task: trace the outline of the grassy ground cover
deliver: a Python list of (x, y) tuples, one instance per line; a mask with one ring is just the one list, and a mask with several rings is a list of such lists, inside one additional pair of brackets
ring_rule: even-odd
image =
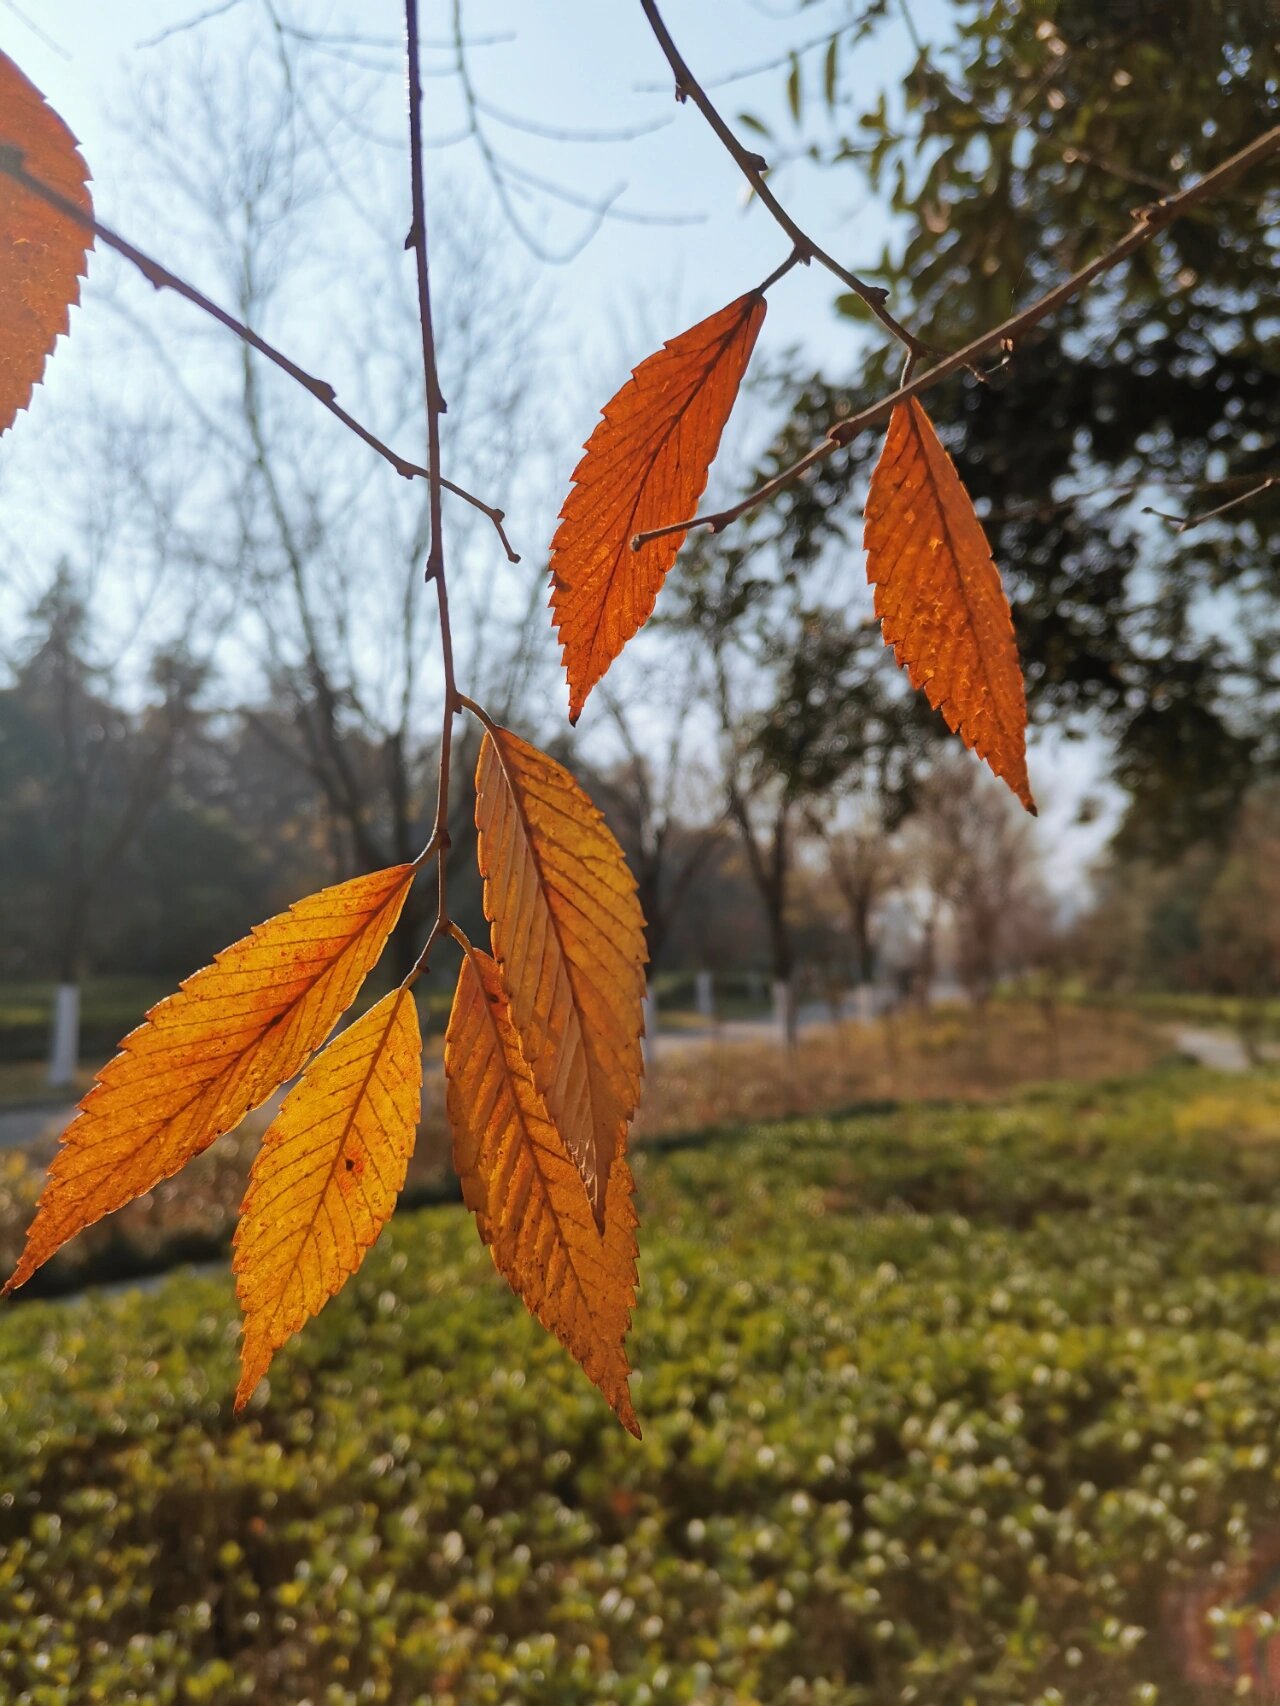
[(1024, 1093), (979, 1106), (916, 1107), (744, 1128), (637, 1154), (645, 1249), (635, 1339), (643, 1444), (625, 1437), (560, 1350), (519, 1313), (456, 1207), (400, 1215), (358, 1278), (287, 1353), (243, 1420), (230, 1417), (237, 1329), (229, 1279), (176, 1275), (151, 1292), (9, 1308), (0, 1325), (0, 1698), (37, 1706), (106, 1702), (353, 1706), (358, 1702), (721, 1703), (1007, 1702), (1104, 1706), (1210, 1698), (1188, 1669), (1229, 1681), (1249, 1641), (1248, 1564), (1280, 1515), (1280, 1077), (1225, 1080), (1182, 1068), (1124, 1083)]

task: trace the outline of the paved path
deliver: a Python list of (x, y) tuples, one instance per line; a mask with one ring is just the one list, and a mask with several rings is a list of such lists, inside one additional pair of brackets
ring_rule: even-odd
[(1234, 1032), (1198, 1027), (1179, 1026), (1172, 1029), (1171, 1034), (1180, 1052), (1198, 1064), (1214, 1070), (1226, 1072), (1245, 1072), (1251, 1065), (1247, 1052), (1238, 1036)]
[(1170, 1032), (1181, 1052), (1199, 1064), (1222, 1072), (1246, 1072), (1259, 1060), (1266, 1064), (1280, 1063), (1280, 1042), (1263, 1042), (1257, 1045), (1253, 1059), (1238, 1035), (1232, 1031), (1199, 1027), (1176, 1026)]

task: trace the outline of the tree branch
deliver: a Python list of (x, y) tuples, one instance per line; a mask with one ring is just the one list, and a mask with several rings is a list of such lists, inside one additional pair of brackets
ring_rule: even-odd
[(766, 182), (767, 161), (741, 144), (683, 58), (663, 21), (655, 0), (639, 0), (649, 25), (675, 76), (677, 100), (691, 99), (748, 181), (757, 197), (788, 237), (803, 260), (816, 260), (834, 275), (865, 304), (874, 316), (912, 355), (921, 356), (931, 353), (928, 347), (903, 326), (887, 308), (888, 290), (870, 285), (846, 269), (813, 241), (779, 202)]
[[(1279, 125), (1259, 137), (1179, 193), (1136, 211), (1134, 229), (1123, 239), (1020, 312), (1000, 323), (855, 415), (833, 426), (824, 439), (804, 456), (731, 507), (713, 513), (686, 518), (637, 534), (632, 541), (633, 551), (655, 538), (703, 527), (716, 534), (851, 441), (861, 432), (883, 423), (897, 405), (919, 395), (1003, 345), (1011, 346), (1019, 337), (1075, 297), (1101, 275), (1114, 268), (1193, 207), (1208, 198), (1225, 183), (1280, 151)], [(640, 0), (647, 10), (651, 0)]]
[[(25, 171), (21, 149), (0, 144), (0, 170), (20, 186), (83, 228), (92, 232), (95, 238), (130, 262), (157, 290), (170, 289), (203, 311), (291, 377), (351, 431), (373, 449), (404, 478), (431, 477), (430, 469), (408, 461), (388, 446), (339, 404), (332, 384), (310, 374), (292, 360), (183, 279), (141, 251), (62, 194)], [(440, 485), (485, 515), (493, 525), (509, 561), (520, 562), (504, 531), (504, 511), (488, 504), (454, 482), (442, 479)]]
[(1179, 534), (1191, 530), (1210, 520), (1220, 517), (1280, 484), (1280, 473), (1272, 473), (1245, 491), (1213, 508), (1185, 518), (1180, 518), (1149, 506), (1144, 508), (1143, 513), (1153, 515), (1170, 523)]
[(436, 920), (410, 977), (415, 980), (427, 969), (428, 956), (436, 938), (450, 929), (447, 895), (448, 818), (453, 722), (461, 707), (455, 679), (444, 549), (442, 492), (445, 484), (440, 469), (440, 420), (447, 407), (439, 385), (431, 303), (422, 144), (420, 51), (417, 0), (405, 0), (412, 215), (409, 243), (415, 254), (422, 349), (428, 444), (430, 535), (425, 578), (436, 585), (444, 680), (442, 727), (440, 741), (436, 813), (429, 845), (438, 849), (438, 904)]

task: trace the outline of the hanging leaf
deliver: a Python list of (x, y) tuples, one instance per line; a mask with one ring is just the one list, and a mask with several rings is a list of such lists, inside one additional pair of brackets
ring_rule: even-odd
[(753, 291), (677, 337), (643, 362), (605, 408), (574, 474), (552, 545), (552, 610), (570, 690), (570, 720), (576, 724), (589, 692), (649, 616), (685, 536), (676, 532), (632, 550), (633, 536), (691, 513), (705, 489), (708, 473), (765, 316), (765, 297)]
[(179, 992), (156, 1005), (100, 1073), (62, 1139), (7, 1293), (23, 1283), (70, 1237), (175, 1173), (297, 1072), (351, 1002), (394, 928), (416, 869), (404, 864), (322, 890), (259, 926), (183, 983)]
[(535, 1318), (569, 1350), (630, 1432), (640, 1435), (628, 1388), (630, 1370), (624, 1348), (636, 1286), (636, 1244), (629, 1169), (621, 1150), (613, 1158), (604, 1204), (604, 1231), (598, 1229), (582, 1178), (548, 1113), (521, 1047), (498, 966), (489, 956), (470, 948), (464, 954), (445, 1040), (445, 1076), (455, 1165), (466, 1202), (497, 1267)]
[[(27, 407), (58, 336), (69, 331), (68, 308), (79, 301), (79, 280), (85, 273), (92, 234), (49, 206), (0, 169), (0, 434), (12, 425), (18, 412)], [(92, 216), (87, 167), (70, 130), (11, 59), (0, 51), (0, 164), (6, 157)]]
[(487, 732), (477, 762), (478, 863), (484, 879), (484, 907), (521, 1044), (548, 1112), (584, 1180), (597, 1224), (603, 1224), (606, 1183), (638, 1101), (641, 1081), (645, 949), (642, 914), (622, 851), (589, 798), (565, 768), (505, 729)]
[(421, 1114), (422, 1040), (414, 997), (402, 987), (382, 999), (316, 1056), (268, 1129), (253, 1168), (236, 1235), (234, 1269), (244, 1319), (241, 1378), (234, 1403), (237, 1411), (247, 1402), (280, 1346), (335, 1295), (360, 1266), (392, 1212), (404, 1181)]
[(875, 607), (885, 638), (916, 689), (922, 690), (949, 725), (1009, 786), (1030, 812), (1035, 813), (1026, 767), (1026, 705), (1009, 604), (980, 521), (953, 464), (919, 402), (914, 397), (894, 408), (882, 453), (872, 476), (866, 507), (864, 535), (868, 580), (875, 585)]

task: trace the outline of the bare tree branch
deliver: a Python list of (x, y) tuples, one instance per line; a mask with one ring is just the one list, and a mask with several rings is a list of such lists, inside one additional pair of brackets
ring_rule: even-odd
[(417, 0), (405, 0), (412, 218), (409, 242), (415, 256), (428, 438), (430, 536), (425, 578), (436, 585), (444, 682), (436, 811), (432, 832), (423, 859), (433, 848), (438, 852), (438, 914), (408, 981), (412, 982), (427, 969), (429, 953), (437, 937), (450, 931), (447, 894), (449, 832), (448, 819), (453, 722), (462, 707), (455, 681), (444, 551), (442, 493), (445, 484), (440, 469), (440, 420), (446, 409), (438, 376), (431, 302), (422, 141), (420, 60)]
[[(403, 478), (431, 477), (431, 471), (400, 456), (338, 404), (333, 385), (310, 374), (236, 318), (211, 301), (202, 292), (141, 251), (56, 190), (26, 172), (20, 148), (0, 144), (0, 169), (20, 186), (84, 228), (93, 232), (95, 238), (131, 262), (156, 289), (170, 289), (202, 310), (291, 377), (347, 427), (386, 460)], [(441, 479), (441, 486), (486, 515), (496, 530), (508, 558), (512, 562), (520, 562), (505, 533), (503, 510), (489, 505), (455, 483)]]

